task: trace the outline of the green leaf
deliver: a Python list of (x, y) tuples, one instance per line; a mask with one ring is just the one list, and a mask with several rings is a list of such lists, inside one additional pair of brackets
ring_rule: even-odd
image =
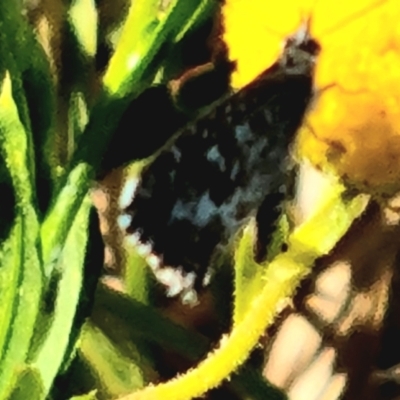
[(262, 277), (265, 269), (265, 266), (256, 263), (254, 259), (254, 246), (256, 234), (256, 224), (254, 218), (244, 230), (241, 238), (235, 252), (235, 282), (234, 305), (233, 323), (236, 325), (243, 319), (252, 301), (261, 290), (264, 284)]
[(86, 245), (88, 234), (88, 216), (91, 205), (88, 197), (83, 203), (74, 221), (56, 266), (56, 270), (59, 274), (59, 279), (57, 283), (57, 296), (55, 300), (54, 310), (52, 313), (51, 323), (45, 332), (41, 332), (43, 342), (31, 360), (31, 364), (40, 372), (43, 382), (44, 389), (46, 394), (49, 392), (53, 381), (64, 359), (65, 354), (69, 344), (70, 335), (81, 291)]
[(265, 283), (263, 277), (267, 267), (268, 261), (272, 259), (279, 254), (284, 239), (288, 233), (288, 224), (286, 216), (284, 214), (280, 219), (276, 229), (268, 248), (268, 260), (262, 264), (258, 264), (254, 258), (254, 246), (256, 242), (256, 223), (253, 218), (244, 230), (235, 251), (235, 283), (234, 302), (233, 323), (235, 327), (244, 317), (254, 299), (261, 291)]
[[(0, 364), (0, 399), (7, 399), (8, 393), (16, 379), (16, 374), (24, 365), (32, 336), (35, 322), (37, 316), (42, 289), (43, 275), (38, 251), (39, 227), (36, 211), (33, 206), (33, 191), (30, 167), (31, 163), (28, 142), (28, 136), (20, 120), (17, 108), (13, 100), (10, 76), (6, 73), (0, 97), (0, 149), (10, 173), (14, 188), (17, 201), (16, 209), (17, 215), (15, 222), (15, 238), (11, 236), (10, 243), (13, 247), (9, 249), (14, 255), (6, 258), (12, 264), (4, 267), (9, 271), (14, 268), (15, 297), (7, 299), (13, 302), (12, 309), (13, 316), (7, 328), (6, 341), (4, 345), (4, 352)], [(16, 283), (15, 276), (19, 276)]]
[(89, 184), (88, 173), (88, 169), (86, 165), (80, 163), (70, 174), (66, 183), (60, 192), (56, 202), (52, 207), (50, 212), (44, 221), (41, 226), (41, 236), (44, 270), (46, 277), (50, 277), (53, 270), (58, 261), (66, 239), (68, 235), (76, 215), (87, 192)]
[(70, 400), (96, 400), (98, 399), (96, 395), (97, 391), (98, 390), (94, 390), (88, 393), (83, 395), (75, 396), (69, 399)]
[(117, 45), (121, 47), (119, 51), (122, 51), (122, 46), (125, 47), (128, 52), (131, 51), (133, 52), (140, 42), (148, 40), (154, 32), (160, 21), (160, 0), (147, 0), (145, 1), (131, 1), (128, 17), (129, 21), (129, 25), (125, 25), (122, 32), (124, 32), (124, 40), (129, 37), (130, 44), (122, 45), (121, 36)]
[(88, 105), (85, 100), (83, 93), (79, 91), (72, 91), (70, 98), (70, 101), (68, 113), (69, 138), (70, 138), (68, 143), (70, 147), (68, 152), (71, 156), (75, 149), (76, 143), (81, 137), (88, 122)]
[(29, 154), (29, 161), (30, 163), (28, 167), (33, 173), (30, 178), (34, 183), (34, 164), (33, 141), (30, 121), (26, 97), (23, 90), (21, 72), (21, 67), (16, 60), (13, 50), (13, 38), (17, 32), (16, 32), (13, 24), (14, 20), (10, 7), (6, 6), (5, 2), (0, 2), (0, 51), (1, 81), (3, 81), (7, 70), (9, 73), (9, 77), (12, 82), (12, 95), (15, 100), (15, 104), (18, 110), (19, 117), (26, 132), (27, 138), (27, 143)]
[(135, 249), (128, 248), (124, 250), (126, 256), (124, 259), (126, 260), (124, 268), (124, 280), (127, 294), (136, 300), (141, 302), (144, 304), (149, 304), (149, 289), (148, 285), (149, 279), (149, 269), (144, 258), (137, 254)]
[(341, 236), (346, 232), (352, 221), (362, 213), (370, 198), (366, 195), (360, 195), (356, 197), (346, 198), (346, 190), (344, 186), (336, 181), (332, 181), (328, 188), (324, 191), (324, 195), (320, 200), (313, 210), (308, 219), (295, 229), (288, 239), (288, 243), (289, 249), (293, 256), (305, 264), (310, 264), (317, 258), (329, 253)]
[[(139, 94), (150, 82), (142, 84), (143, 78), (149, 75), (154, 60), (161, 47), (173, 41), (178, 33), (193, 16), (202, 0), (173, 0), (164, 16), (153, 30), (148, 35), (148, 27), (156, 20), (155, 11), (155, 2), (151, 1), (135, 6), (131, 7), (130, 11), (115, 53), (111, 60), (104, 78), (104, 84), (107, 91), (111, 94), (115, 94), (121, 97), (134, 94)], [(153, 77), (158, 68), (157, 67), (151, 72)], [(141, 21), (137, 23), (140, 17)]]
[(18, 204), (20, 208), (25, 208), (31, 206), (34, 195), (34, 190), (32, 180), (32, 171), (30, 167), (32, 164), (30, 156), (28, 135), (19, 118), (19, 112), (13, 99), (11, 79), (9, 74), (7, 73), (3, 81), (2, 91), (0, 97), (0, 133), (1, 149), (11, 176), (18, 200)]
[[(48, 60), (43, 49), (37, 40), (31, 27), (21, 13), (19, 2), (0, 2), (0, 47), (2, 63), (11, 74), (13, 89), (13, 93), (22, 123), (26, 129), (28, 140), (28, 147), (31, 160), (30, 169), (32, 173), (32, 179), (37, 180), (39, 205), (42, 211), (47, 207), (53, 187), (52, 181), (56, 176), (57, 161), (53, 159), (56, 154), (52, 151), (55, 144), (53, 134), (55, 111), (55, 93)], [(39, 92), (40, 94), (40, 102), (37, 101)]]
[(2, 245), (0, 251), (0, 293), (2, 301), (2, 307), (0, 307), (0, 319), (1, 323), (0, 328), (0, 360), (2, 359), (6, 350), (6, 341), (8, 332), (14, 317), (14, 302), (18, 295), (18, 287), (21, 276), (21, 224), (19, 223), (15, 223), (10, 233), (9, 237)]
[[(346, 202), (341, 199), (344, 187), (336, 181), (332, 180), (329, 185), (325, 187), (324, 193), (310, 218), (311, 223), (306, 221), (294, 231), (289, 240), (292, 251), (298, 252), (303, 257), (309, 257), (311, 261), (327, 253), (333, 246), (338, 237), (337, 232), (347, 226), (354, 217), (354, 212), (360, 209), (360, 202)], [(235, 326), (244, 318), (254, 299), (261, 291), (265, 284), (264, 274), (268, 265), (260, 265), (255, 262), (253, 250), (256, 228), (253, 220), (245, 229), (235, 252), (235, 293), (233, 321)], [(281, 220), (268, 253), (270, 259), (271, 249), (272, 254), (276, 252), (282, 242), (282, 233), (285, 220)], [(314, 221), (326, 221), (317, 230)], [(310, 248), (315, 247), (310, 255)], [(309, 250), (304, 252), (304, 247)], [(308, 264), (307, 259), (303, 263)]]
[(29, 367), (25, 367), (18, 375), (17, 379), (17, 383), (9, 397), (8, 400), (40, 400), (45, 398), (44, 393), (43, 386), (40, 374), (36, 369)]
[(29, 350), (31, 338), (32, 338), (40, 301), (42, 285), (42, 273), (37, 252), (34, 246), (31, 223), (26, 221), (31, 221), (35, 219), (32, 212), (25, 219), (17, 217), (17, 225), (20, 225), (19, 234), (19, 246), (13, 247), (13, 252), (19, 253), (20, 259), (18, 265), (20, 272), (19, 280), (16, 290), (17, 295), (13, 302), (13, 319), (8, 328), (4, 354), (0, 363), (0, 399), (6, 399), (8, 395), (8, 391), (15, 383), (16, 378), (15, 374), (25, 361)]
[(119, 352), (108, 338), (97, 328), (89, 323), (84, 326), (80, 340), (79, 351), (96, 376), (96, 381), (101, 389), (106, 392), (110, 397), (119, 396), (125, 394), (143, 387), (145, 383), (142, 371), (142, 362), (140, 354), (137, 354), (136, 363), (132, 358), (128, 358)]
[[(137, 337), (142, 337), (149, 341), (155, 342), (169, 350), (175, 351), (191, 359), (196, 359), (204, 355), (208, 348), (209, 344), (205, 337), (195, 332), (189, 332), (181, 326), (174, 324), (152, 307), (144, 305), (138, 301), (116, 292), (101, 285), (98, 289), (96, 296), (95, 307), (103, 315), (110, 315), (111, 319), (120, 320), (119, 324), (123, 324), (123, 329), (118, 330), (128, 332), (129, 336)], [(103, 321), (94, 321), (108, 336), (112, 336), (113, 325), (118, 325), (116, 320), (114, 324), (108, 325), (101, 324)]]
[(189, 32), (197, 28), (205, 19), (214, 14), (219, 6), (218, 2), (214, 0), (202, 0), (191, 17), (184, 26), (179, 32), (175, 39), (175, 43), (179, 41)]
[[(95, 307), (97, 314), (101, 316), (101, 320), (94, 319), (93, 322), (110, 338), (121, 353), (125, 353), (124, 343), (120, 336), (131, 338), (135, 340), (144, 338), (149, 341), (154, 342), (166, 349), (175, 352), (188, 359), (196, 362), (203, 358), (212, 345), (207, 338), (195, 331), (189, 331), (167, 319), (153, 308), (140, 303), (133, 299), (100, 285), (97, 293)], [(280, 391), (272, 386), (262, 377), (260, 372), (246, 366), (232, 377), (232, 386), (234, 390), (254, 400), (270, 399), (284, 399)]]
[[(97, 28), (98, 22), (96, 6), (94, 0), (74, 0), (71, 5), (68, 11), (70, 21), (81, 48), (87, 56), (94, 57), (97, 49)], [(81, 18), (84, 14), (85, 18)]]
[[(151, 285), (149, 285), (152, 278), (151, 272), (149, 273), (150, 269), (147, 265), (145, 260), (142, 256), (138, 255), (136, 249), (125, 245), (123, 249), (125, 253), (124, 277), (123, 277), (127, 295), (144, 304), (149, 304), (151, 299)], [(138, 178), (143, 168), (149, 161), (140, 161), (130, 165), (125, 172), (127, 179), (132, 178)]]

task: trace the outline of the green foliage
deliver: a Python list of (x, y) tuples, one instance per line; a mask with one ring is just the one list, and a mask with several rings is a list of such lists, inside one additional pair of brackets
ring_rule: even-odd
[[(58, 120), (63, 111), (58, 98), (62, 92), (52, 72), (51, 63), (28, 22), (17, 9), (16, 2), (0, 2), (0, 156), (6, 167), (0, 170), (0, 182), (5, 181), (15, 196), (15, 205), (8, 210), (14, 217), (10, 228), (0, 247), (0, 400), (59, 398), (56, 383), (73, 376), (87, 389), (88, 395), (71, 389), (71, 399), (115, 398), (122, 395), (127, 399), (188, 399), (202, 394), (232, 375), (230, 387), (247, 398), (284, 398), (283, 394), (268, 384), (251, 365), (241, 366), (274, 316), (278, 304), (293, 294), (300, 280), (310, 269), (315, 259), (329, 251), (363, 209), (363, 204), (359, 197), (346, 202), (341, 196), (342, 187), (337, 186), (319, 213), (290, 236), (288, 252), (276, 256), (267, 267), (258, 265), (251, 259), (253, 239), (251, 225), (246, 229), (236, 249), (236, 274), (233, 328), (213, 353), (204, 359), (211, 347), (209, 339), (172, 323), (153, 307), (150, 284), (143, 260), (136, 254), (129, 254), (125, 277), (127, 284), (126, 297), (100, 286), (95, 294), (89, 287), (88, 276), (101, 269), (101, 258), (92, 255), (104, 250), (95, 246), (90, 223), (91, 204), (89, 194), (103, 155), (119, 120), (130, 101), (136, 97), (162, 73), (165, 52), (178, 44), (216, 10), (216, 2), (212, 0), (173, 0), (163, 13), (158, 10), (158, 0), (133, 1), (114, 53), (102, 79), (98, 93), (89, 93), (80, 72), (94, 55), (98, 36), (98, 13), (93, 0), (71, 1), (64, 16), (72, 47), (85, 56), (72, 55), (75, 71), (66, 106), (67, 138)], [(156, 377), (154, 348), (163, 348), (177, 353), (194, 363), (205, 360), (188, 373), (167, 383), (143, 389)], [(101, 317), (85, 323), (85, 305), (93, 302)], [(61, 157), (60, 143), (68, 146), (67, 159)], [(97, 385), (93, 388), (90, 375)], [(80, 18), (82, 12), (87, 20)]]

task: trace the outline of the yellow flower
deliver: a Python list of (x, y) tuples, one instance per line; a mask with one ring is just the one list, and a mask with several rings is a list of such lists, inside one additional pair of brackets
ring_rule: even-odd
[(400, 23), (400, 8), (397, 0), (355, 0), (351, 2), (344, 0), (333, 2), (329, 0), (302, 1), (290, 0), (271, 1), (265, 0), (227, 0), (224, 8), (225, 40), (228, 45), (231, 59), (237, 60), (238, 68), (233, 77), (233, 86), (240, 87), (252, 80), (255, 76), (273, 63), (279, 55), (284, 38), (294, 33), (307, 18), (311, 17), (311, 35), (321, 43), (322, 51), (318, 60), (315, 78), (316, 92), (315, 100), (299, 136), (298, 152), (308, 158), (316, 165), (324, 168), (330, 165), (343, 177), (361, 189), (381, 193), (391, 193), (400, 189)]

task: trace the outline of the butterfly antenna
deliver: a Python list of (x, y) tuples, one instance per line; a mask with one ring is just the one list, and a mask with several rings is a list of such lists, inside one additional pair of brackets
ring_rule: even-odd
[(298, 31), (297, 32), (296, 36), (297, 38), (300, 42), (305, 41), (311, 37), (310, 31), (311, 33), (312, 19), (313, 17), (311, 12), (307, 12), (306, 16), (301, 17), (302, 22)]

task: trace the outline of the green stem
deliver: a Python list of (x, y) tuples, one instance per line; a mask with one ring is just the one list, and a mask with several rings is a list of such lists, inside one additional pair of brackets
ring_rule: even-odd
[[(202, 362), (194, 369), (177, 378), (155, 386), (150, 386), (139, 392), (134, 393), (124, 397), (119, 400), (146, 400), (162, 398), (172, 398), (176, 400), (186, 400), (200, 396), (209, 390), (216, 387), (239, 367), (245, 361), (265, 330), (273, 321), (276, 314), (294, 294), (299, 283), (309, 272), (316, 258), (328, 253), (348, 229), (355, 218), (359, 216), (365, 207), (365, 198), (360, 196), (348, 202), (342, 201), (342, 189), (337, 190), (313, 217), (297, 229), (289, 239), (289, 246), (288, 251), (277, 256), (268, 267), (263, 278), (265, 283), (261, 292), (249, 306), (247, 312), (232, 330), (230, 334), (222, 339), (219, 346)], [(313, 243), (309, 241), (310, 237), (317, 238)]]

